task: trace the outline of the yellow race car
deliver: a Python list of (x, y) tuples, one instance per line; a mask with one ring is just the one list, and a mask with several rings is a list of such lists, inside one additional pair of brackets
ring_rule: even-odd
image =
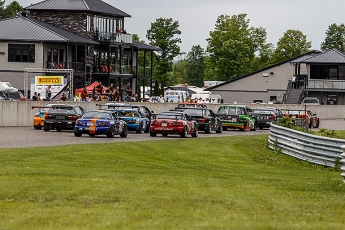
[(41, 130), (43, 128), (44, 124), (45, 116), (47, 112), (54, 104), (48, 104), (45, 106), (32, 106), (32, 109), (37, 108), (39, 108), (39, 112), (35, 113), (33, 121), (34, 127), (34, 129), (39, 130)]

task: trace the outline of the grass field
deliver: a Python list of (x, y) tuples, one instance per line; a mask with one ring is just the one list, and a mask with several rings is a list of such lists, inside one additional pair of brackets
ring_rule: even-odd
[(97, 145), (78, 145), (46, 148), (0, 149), (0, 229), (53, 229), (193, 229), (345, 229), (344, 207), (345, 195), (345, 185), (339, 171), (301, 161), (267, 149), (267, 135), (210, 138), (192, 138), (132, 143), (120, 143)]

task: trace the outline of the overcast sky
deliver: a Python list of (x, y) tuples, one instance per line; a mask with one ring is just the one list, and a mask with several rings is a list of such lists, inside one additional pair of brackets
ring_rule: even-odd
[[(203, 48), (206, 48), (210, 31), (214, 31), (216, 19), (220, 15), (225, 14), (230, 16), (245, 13), (250, 21), (250, 26), (265, 28), (267, 33), (267, 41), (276, 45), (279, 39), (283, 36), (284, 32), (290, 29), (299, 30), (307, 36), (307, 40), (312, 42), (312, 49), (320, 49), (321, 42), (324, 41), (325, 33), (329, 26), (334, 23), (339, 24), (345, 23), (345, 13), (344, 15), (345, 4), (345, 0), (174, 0), (170, 1), (162, 0), (103, 0), (133, 17), (125, 19), (125, 29), (130, 33), (138, 34), (141, 40), (147, 41), (146, 36), (146, 32), (157, 18), (171, 18), (175, 21), (178, 21), (180, 25), (182, 43), (180, 45), (182, 51), (189, 52), (193, 45), (199, 45)], [(41, 0), (17, 0), (19, 4), (25, 7), (35, 3), (41, 2)], [(11, 4), (12, 0), (6, 0), (5, 5)]]

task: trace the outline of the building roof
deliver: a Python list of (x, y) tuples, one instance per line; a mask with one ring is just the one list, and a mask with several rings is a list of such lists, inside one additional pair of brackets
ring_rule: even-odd
[(186, 91), (190, 94), (189, 95), (195, 94), (196, 92), (190, 89), (185, 87), (174, 86), (170, 86), (165, 89), (166, 90), (168, 89), (173, 90)]
[(24, 41), (39, 42), (53, 42), (72, 43), (95, 44), (99, 43), (94, 41), (64, 30), (34, 19), (21, 16), (16, 17), (3, 20), (0, 20), (0, 40), (7, 41), (19, 41), (26, 42)]
[(326, 51), (315, 56), (309, 58), (301, 62), (306, 63), (327, 63), (338, 64), (340, 63), (345, 64), (345, 54), (342, 52), (336, 49), (331, 49), (327, 51)]
[(294, 60), (303, 59), (304, 56), (310, 57), (312, 55), (317, 54), (321, 51), (317, 51), (313, 50), (305, 54), (286, 60), (264, 68), (250, 73), (224, 82), (220, 84), (213, 86), (210, 87), (204, 90), (205, 91), (209, 91), (217, 88), (228, 84), (242, 79), (248, 77), (252, 76), (252, 75), (263, 71), (268, 70), (274, 67), (279, 66), (286, 63), (292, 63)]
[(111, 5), (100, 0), (47, 0), (34, 4), (24, 8), (25, 10), (34, 11), (75, 11), (90, 12), (107, 15), (125, 17), (130, 17), (132, 16), (116, 8)]
[(156, 51), (161, 51), (161, 48), (152, 46), (148, 44), (142, 43), (138, 41), (132, 40), (132, 42), (133, 46), (138, 48), (140, 50)]

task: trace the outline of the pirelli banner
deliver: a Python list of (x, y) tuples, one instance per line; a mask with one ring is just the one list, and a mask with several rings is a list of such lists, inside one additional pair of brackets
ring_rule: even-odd
[(39, 86), (40, 85), (46, 85), (44, 86), (53, 85), (62, 86), (64, 82), (64, 77), (62, 76), (35, 76), (35, 85)]
[(63, 89), (66, 84), (66, 78), (65, 80), (63, 76), (35, 76), (35, 83), (31, 85), (30, 98), (32, 98), (34, 92), (38, 93), (40, 94), (40, 98), (43, 99), (46, 97), (46, 90), (49, 85), (51, 86), (52, 96), (53, 97)]

